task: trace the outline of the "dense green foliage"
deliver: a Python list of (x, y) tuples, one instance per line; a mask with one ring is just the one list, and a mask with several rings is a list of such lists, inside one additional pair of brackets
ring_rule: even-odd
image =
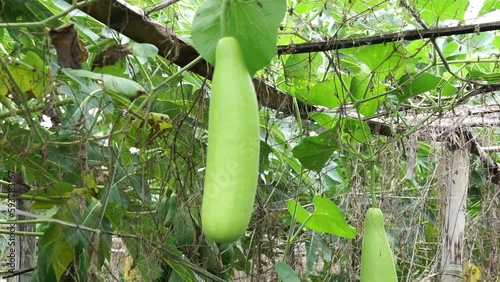
[[(500, 35), (497, 31), (474, 30), (465, 34), (459, 32), (462, 27), (495, 18), (500, 1), (488, 0), (474, 6), (464, 0), (428, 1), (343, 0), (333, 1), (236, 0), (180, 1), (131, 23), (125, 19), (99, 22), (85, 13), (87, 3), (77, 3), (79, 10), (62, 0), (39, 1), (7, 0), (0, 5), (0, 180), (3, 187), (11, 183), (10, 173), (21, 173), (22, 198), (30, 204), (38, 239), (36, 281), (111, 281), (140, 274), (144, 281), (231, 281), (243, 276), (263, 281), (278, 277), (284, 281), (359, 281), (364, 217), (375, 199), (384, 214), (388, 242), (393, 252), (399, 281), (419, 281), (433, 276), (438, 269), (446, 169), (441, 161), (446, 155), (441, 134), (452, 125), (468, 126), (483, 146), (498, 145), (498, 122), (487, 115), (498, 110)], [(253, 76), (259, 103), (260, 144), (258, 186), (250, 223), (243, 237), (233, 244), (216, 244), (203, 234), (200, 214), (207, 156), (208, 115), (212, 89), (211, 74), (205, 66), (215, 63), (215, 46), (222, 34), (238, 38), (246, 65)], [(466, 252), (468, 261), (480, 267), (485, 281), (494, 281), (500, 274), (485, 250), (498, 251), (500, 205), (483, 162), (474, 156), (471, 166)], [(422, 33), (438, 28), (457, 27), (449, 36), (404, 40), (406, 32), (417, 29)], [(175, 37), (144, 43), (150, 34), (164, 27), (172, 30)], [(161, 22), (158, 28), (140, 29), (132, 39), (133, 32), (144, 20)], [(127, 249), (128, 266), (124, 270), (116, 255), (116, 248)], [(127, 2), (148, 12), (156, 1), (136, 0)], [(378, 39), (395, 32), (384, 44), (354, 44), (367, 38)], [(71, 23), (75, 29), (62, 38), (59, 27)], [(301, 43), (314, 43), (311, 52), (297, 51)], [(1, 260), (7, 247), (7, 237), (0, 237)], [(185, 50), (188, 41), (205, 61)], [(229, 130), (221, 133), (229, 139), (238, 133)], [(168, 43), (176, 46), (168, 52), (161, 49)], [(2, 205), (6, 204), (10, 195), (2, 193)], [(495, 162), (499, 155), (493, 151), (489, 155)], [(123, 247), (117, 247), (115, 239), (120, 237)], [(1, 213), (2, 225), (9, 218)], [(228, 4), (223, 14), (217, 8)], [(458, 122), (447, 115), (461, 116)]]

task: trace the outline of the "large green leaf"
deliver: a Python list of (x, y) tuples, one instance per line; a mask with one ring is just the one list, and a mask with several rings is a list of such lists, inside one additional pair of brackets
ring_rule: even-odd
[(309, 82), (318, 80), (319, 78), (317, 71), (318, 67), (322, 64), (323, 60), (321, 56), (317, 53), (313, 54), (302, 54), (290, 55), (286, 60), (283, 68), (286, 80), (288, 85), (292, 85), (296, 86), (300, 82), (304, 81)]
[(452, 20), (463, 21), (465, 12), (468, 6), (468, 0), (446, 0), (438, 1), (420, 0), (416, 0), (416, 8), (418, 11), (420, 16), (428, 26), (437, 26), (439, 21), (448, 20)]
[[(50, 222), (47, 228), (39, 242), (40, 252), (38, 261), (39, 271), (40, 275), (49, 275), (50, 272), (53, 271), (58, 281), (66, 270), (67, 266), (74, 260), (75, 254), (75, 250), (74, 246), (78, 243), (74, 238), (69, 238), (67, 234), (79, 232), (76, 228), (64, 226), (58, 223)], [(73, 211), (77, 210), (76, 202), (72, 200), (68, 200), (65, 205), (62, 206), (53, 217), (59, 220), (69, 222), (74, 222), (74, 215)]]
[(330, 160), (330, 156), (339, 148), (338, 143), (338, 137), (337, 139), (338, 132), (336, 128), (334, 128), (320, 134), (317, 136), (307, 137), (302, 140), (300, 144), (294, 147), (292, 151), (294, 157), (298, 159), (305, 168), (318, 171), (322, 169), (325, 164)]
[(278, 276), (281, 281), (292, 282), (300, 282), (300, 280), (294, 270), (287, 264), (283, 262), (277, 262), (275, 265), (275, 269)]
[[(172, 268), (176, 275), (182, 279), (181, 281), (189, 282), (193, 282), (198, 281), (195, 277), (193, 270), (188, 267), (180, 261), (177, 261), (168, 257), (164, 257), (164, 261)], [(169, 253), (178, 257), (182, 257), (182, 253), (177, 249), (174, 238), (170, 237), (166, 241), (164, 246)]]
[(345, 142), (353, 145), (363, 143), (367, 143), (372, 140), (371, 133), (370, 129), (368, 125), (365, 121), (359, 119), (349, 118), (341, 118), (339, 123), (341, 127), (342, 136), (341, 134), (341, 140)]
[(379, 103), (383, 101), (385, 97), (375, 98), (371, 100), (368, 100), (370, 98), (378, 95), (384, 92), (384, 86), (380, 82), (376, 80), (372, 80), (370, 75), (365, 73), (357, 73), (351, 80), (350, 86), (350, 90), (353, 96), (358, 100), (366, 100), (356, 105), (359, 113), (366, 117), (371, 117), (376, 113), (378, 109)]
[(473, 50), (476, 50), (482, 47), (488, 48), (491, 47), (493, 40), (494, 42), (495, 36), (493, 32), (482, 32), (479, 34), (472, 34), (468, 40), (467, 45), (467, 47)]
[(412, 42), (405, 46), (406, 51), (411, 55), (409, 56), (419, 59), (419, 62), (428, 62), (430, 59), (428, 54), (429, 54), (432, 45), (422, 40), (418, 40)]
[(0, 89), (0, 96), (4, 96), (9, 92), (9, 88), (5, 82), (9, 82), (10, 88), (16, 89), (13, 84), (15, 83), (24, 94), (28, 96), (25, 99), (31, 98), (31, 96), (41, 99), (50, 92), (51, 85), (48, 82), (48, 68), (45, 62), (34, 52), (29, 51), (20, 57), (21, 62), (12, 62), (7, 65), (7, 67), (11, 74), (14, 81), (10, 81), (10, 78), (0, 65)]
[(500, 9), (500, 1), (496, 0), (486, 0), (485, 2), (484, 0), (483, 6), (478, 14), (483, 15)]
[(141, 57), (153, 57), (157, 55), (158, 55), (158, 48), (155, 46), (151, 44), (145, 43), (133, 43), (135, 44), (131, 44), (133, 55)]
[[(161, 266), (162, 262), (158, 257), (157, 253), (149, 249), (147, 245), (141, 245), (139, 240), (127, 238), (123, 240), (131, 256), (137, 264), (139, 270), (144, 281), (154, 281), (161, 276)], [(135, 228), (139, 225), (135, 222), (131, 222), (127, 224), (133, 228)], [(144, 234), (151, 234), (151, 231), (144, 231)]]
[(358, 13), (365, 12), (366, 12), (367, 8), (368, 7), (372, 7), (372, 9), (385, 9), (387, 6), (388, 1), (380, 0), (354, 0), (356, 1), (348, 0), (342, 0), (338, 2), (340, 2), (347, 6), (345, 9), (353, 10), (354, 11)]
[(215, 66), (215, 50), (218, 40), (222, 37), (231, 36), (237, 38), (240, 43), (247, 67), (252, 76), (256, 71), (268, 65), (271, 60), (276, 56), (276, 44), (278, 28), (285, 14), (286, 8), (286, 0), (255, 0), (243, 1), (227, 0), (228, 4), (225, 16), (225, 34), (221, 34), (221, 11), (224, 0), (207, 0), (197, 11), (194, 18), (191, 30), (192, 39), (195, 49), (210, 63)]
[(334, 131), (335, 135), (330, 134), (330, 138), (336, 138), (336, 140), (340, 140), (345, 143), (353, 145), (361, 143), (368, 143), (372, 138), (370, 129), (367, 122), (359, 119), (351, 118), (340, 118), (336, 115), (325, 113), (321, 113), (313, 116), (313, 120), (314, 120), (321, 126), (329, 130), (325, 132), (329, 132), (335, 128), (338, 130)]
[(75, 256), (75, 251), (72, 245), (63, 237), (59, 237), (58, 242), (53, 245), (53, 253), (52, 267), (57, 277), (59, 278), (65, 273), (68, 266), (73, 260)]
[(75, 250), (68, 241), (64, 238), (64, 234), (57, 234), (56, 240), (49, 244), (39, 248), (38, 261), (37, 278), (39, 278), (38, 281), (60, 281), (61, 276), (64, 274), (69, 264), (73, 261), (75, 254)]
[(392, 43), (388, 44), (382, 44), (370, 45), (357, 48), (351, 48), (342, 50), (343, 53), (350, 54), (368, 66), (370, 70), (381, 74), (381, 79), (382, 79), (391, 72), (394, 77), (399, 77), (403, 72), (408, 62), (408, 55), (401, 43)]
[(341, 79), (336, 76), (333, 79), (317, 83), (310, 89), (304, 89), (304, 91), (297, 91), (296, 96), (309, 104), (315, 105), (319, 105), (327, 107), (331, 109), (345, 104), (349, 101), (349, 97), (344, 85), (350, 85), (350, 77), (346, 76), (341, 78)]
[(102, 74), (80, 69), (76, 70), (66, 68), (62, 70), (66, 74), (71, 77), (83, 77), (92, 79), (102, 81), (104, 88), (107, 93), (111, 94), (114, 98), (127, 104), (130, 102), (124, 102), (128, 99), (132, 99), (136, 98), (141, 95), (145, 94), (146, 90), (138, 83), (132, 80), (125, 78), (111, 75), (107, 74)]
[(305, 227), (318, 232), (323, 232), (346, 238), (354, 238), (356, 234), (356, 229), (347, 223), (341, 210), (329, 199), (316, 194), (313, 200), (315, 211), (311, 214), (298, 203), (294, 200), (290, 200), (287, 204), (288, 211), (292, 217), (295, 212), (295, 219), (299, 222), (306, 225)]
[(91, 197), (87, 206), (81, 218), (81, 222), (80, 225), (85, 226), (87, 226), (93, 228), (100, 225), (99, 222), (101, 219), (102, 205), (99, 201), (92, 197)]
[(483, 80), (487, 82), (489, 84), (493, 84), (500, 83), (500, 75), (497, 71), (489, 72), (481, 71), (479, 68), (471, 66), (467, 68), (469, 71), (469, 75), (471, 79), (478, 80)]
[(422, 93), (433, 90), (437, 89), (442, 91), (441, 94), (446, 95), (451, 95), (449, 94), (454, 93), (458, 90), (448, 82), (447, 82), (442, 78), (430, 73), (426, 72), (416, 77), (414, 77), (410, 74), (404, 76), (400, 79), (399, 84), (404, 84), (403, 91), (403, 95), (398, 97), (399, 101), (403, 101)]

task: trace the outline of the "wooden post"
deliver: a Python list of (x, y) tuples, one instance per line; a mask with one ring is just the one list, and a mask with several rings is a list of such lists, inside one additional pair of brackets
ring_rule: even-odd
[[(36, 248), (36, 238), (32, 236), (22, 236), (18, 235), (16, 238), (16, 270), (27, 270), (32, 268), (36, 266), (35, 254)], [(30, 232), (35, 232), (35, 224), (17, 224), (17, 231)], [(31, 281), (34, 271), (29, 271), (16, 277), (16, 282)], [(27, 211), (29, 208), (29, 201), (19, 199), (17, 204), (19, 210)], [(18, 214), (18, 220), (23, 220), (27, 217)]]
[[(14, 248), (15, 260), (14, 272), (19, 272), (26, 271), (25, 273), (13, 276), (7, 280), (10, 282), (18, 282), (31, 281), (33, 273), (32, 269), (36, 266), (36, 257), (35, 253), (36, 249), (36, 238), (32, 236), (24, 236), (17, 234), (14, 240), (15, 244)], [(9, 172), (9, 179), (14, 188), (13, 191), (8, 191), (9, 193), (13, 193), (13, 196), (16, 200), (16, 209), (15, 214), (18, 211), (29, 211), (30, 201), (19, 199), (18, 197), (30, 190), (30, 186), (25, 183), (23, 177), (22, 173)], [(16, 231), (29, 232), (35, 232), (35, 224), (16, 224)], [(17, 214), (16, 217), (17, 220), (26, 220), (25, 216)]]
[(470, 161), (470, 147), (465, 140), (464, 135), (464, 131), (457, 131), (451, 139), (450, 144), (452, 156), (450, 166), (448, 172), (448, 178), (446, 190), (446, 200), (444, 216), (444, 226), (442, 242), (442, 249), (441, 268), (442, 272), (441, 281), (446, 282), (462, 282), (463, 247), (465, 227), (467, 194), (468, 188), (470, 169), (469, 171)]

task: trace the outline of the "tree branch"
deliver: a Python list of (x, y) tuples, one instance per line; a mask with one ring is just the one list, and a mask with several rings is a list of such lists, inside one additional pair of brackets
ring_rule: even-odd
[[(158, 47), (159, 53), (178, 66), (183, 67), (199, 56), (198, 52), (193, 48), (191, 44), (175, 34), (172, 30), (151, 19), (144, 11), (121, 0), (100, 0), (81, 10), (107, 26), (120, 32), (135, 41), (141, 43), (149, 43)], [(332, 39), (328, 41), (284, 46), (278, 46), (277, 55), (325, 51), (374, 44), (378, 44), (403, 40), (415, 40), (434, 37), (481, 32), (500, 29), (500, 21), (492, 23), (442, 28), (427, 30), (412, 30), (395, 33), (352, 39), (338, 40)], [(293, 98), (275, 87), (268, 84), (263, 80), (255, 78), (254, 83), (259, 101), (261, 105), (289, 115), (294, 113)], [(211, 79), (213, 68), (203, 60), (189, 70), (203, 77)], [(313, 108), (299, 101), (299, 107), (302, 116)], [(64, 0), (70, 4), (74, 0)]]
[[(199, 56), (198, 52), (194, 48), (191, 44), (175, 34), (172, 30), (153, 20), (144, 11), (121, 0), (100, 0), (82, 9), (81, 10), (107, 26), (123, 34), (136, 42), (143, 43), (148, 43), (157, 46), (160, 54), (173, 63), (181, 67), (185, 66)], [(274, 109), (286, 115), (290, 115), (294, 113), (294, 109), (292, 97), (273, 86), (269, 85), (262, 79), (254, 78), (254, 83), (259, 101), (262, 106)], [(213, 68), (204, 59), (190, 69), (190, 71), (208, 79), (212, 77)], [(299, 107), (302, 115), (311, 107), (299, 102)], [(70, 4), (74, 0), (64, 0)]]
[(354, 38), (338, 40), (334, 38), (332, 38), (327, 41), (279, 46), (278, 47), (278, 55), (289, 54), (293, 54), (319, 52), (335, 50), (378, 44), (401, 41), (405, 40), (409, 41), (455, 35), (476, 33), (488, 31), (500, 30), (500, 21), (481, 24), (467, 25), (460, 25), (451, 27), (437, 28), (432, 28), (428, 30), (408, 30), (395, 33), (383, 34), (360, 38)]

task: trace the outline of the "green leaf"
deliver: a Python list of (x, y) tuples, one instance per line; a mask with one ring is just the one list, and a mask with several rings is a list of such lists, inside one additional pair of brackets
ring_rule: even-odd
[(147, 203), (151, 202), (151, 193), (148, 181), (147, 180), (144, 176), (139, 174), (134, 174), (136, 175), (129, 175), (128, 178), (130, 181), (130, 183), (137, 195), (141, 200), (142, 201)]
[[(164, 257), (164, 260), (183, 281), (192, 282), (199, 281), (195, 277), (193, 270), (185, 265), (182, 261), (177, 261), (168, 257)], [(172, 237), (168, 238), (165, 243), (165, 247), (169, 253), (174, 255), (178, 257), (182, 257), (184, 255), (177, 249), (175, 241)]]
[(468, 67), (469, 73), (470, 78), (474, 80), (483, 80), (487, 82), (489, 84), (493, 84), (500, 83), (500, 75), (497, 71), (491, 72), (485, 72), (475, 67)]
[(309, 137), (304, 138), (299, 145), (295, 146), (292, 150), (293, 156), (298, 159), (305, 168), (318, 171), (322, 169), (326, 163), (330, 160), (330, 156), (339, 148), (337, 136), (338, 132), (336, 128), (328, 130), (322, 133), (317, 136)]
[(61, 239), (56, 242), (52, 243), (39, 248), (38, 261), (37, 274), (38, 278), (45, 278), (38, 281), (60, 281), (61, 277), (66, 270), (69, 264), (73, 261), (75, 253), (73, 247), (62, 237), (57, 237)]
[(57, 278), (59, 279), (63, 274), (66, 270), (68, 266), (73, 260), (75, 256), (75, 251), (72, 245), (63, 237), (59, 237), (58, 242), (53, 244), (53, 248), (52, 252), (53, 256), (52, 264), (51, 264)]
[(305, 81), (309, 82), (318, 80), (319, 78), (317, 71), (318, 67), (322, 64), (323, 60), (321, 56), (317, 53), (313, 54), (304, 54), (290, 55), (287, 59), (283, 68), (287, 84), (292, 85), (296, 85), (300, 81)]
[(428, 62), (429, 60), (428, 53), (429, 55), (430, 50), (430, 46), (433, 46), (422, 40), (418, 40), (412, 42), (408, 45), (405, 46), (406, 50), (410, 55), (412, 57), (416, 57), (422, 59), (421, 61)]
[(99, 201), (92, 197), (91, 197), (90, 201), (85, 209), (85, 210), (82, 216), (80, 225), (89, 227), (93, 228), (96, 227), (96, 222), (98, 227), (99, 223), (99, 222), (101, 218), (102, 205)]
[(317, 265), (318, 261), (321, 257), (319, 240), (322, 240), (318, 233), (317, 232), (313, 232), (309, 240), (305, 242), (306, 250), (306, 270), (308, 274), (310, 273), (314, 273), (314, 271)]
[(439, 1), (417, 0), (416, 3), (416, 9), (419, 13), (420, 16), (428, 26), (437, 26), (438, 22), (446, 20), (452, 20), (463, 21), (465, 12), (468, 6), (468, 0), (445, 0)]
[(322, 127), (323, 127), (328, 130), (336, 127), (339, 121), (336, 115), (327, 113), (318, 113), (314, 115), (313, 115), (312, 119), (316, 122)]
[(131, 44), (132, 52), (134, 56), (145, 57), (153, 57), (157, 55), (158, 55), (158, 48), (155, 46), (151, 44), (145, 43), (133, 43), (135, 44)]
[(403, 90), (403, 95), (398, 97), (400, 102), (404, 101), (419, 94), (436, 89), (446, 87), (446, 93), (453, 92), (457, 90), (442, 78), (426, 72), (416, 77), (414, 77), (410, 74), (404, 76), (400, 79), (399, 84), (405, 84)]
[(228, 1), (228, 5), (225, 17), (225, 34), (221, 34), (221, 8), (224, 0), (207, 0), (198, 10), (194, 17), (191, 30), (193, 44), (196, 50), (211, 64), (215, 66), (215, 48), (218, 40), (222, 37), (231, 36), (237, 38), (240, 44), (245, 61), (249, 72), (252, 76), (260, 69), (268, 65), (271, 60), (276, 56), (276, 45), (278, 28), (284, 17), (286, 10), (286, 0), (260, 0), (238, 1)]
[(260, 162), (260, 168), (261, 172), (263, 170), (269, 169), (270, 162), (269, 161), (269, 156), (272, 152), (273, 154), (273, 149), (268, 143), (261, 140), (260, 143), (260, 158), (259, 156)]
[(339, 63), (340, 67), (348, 72), (348, 74), (356, 74), (361, 71), (361, 67), (358, 60), (354, 56), (348, 55), (344, 56), (342, 57), (344, 58), (340, 58)]
[[(376, 96), (384, 92), (384, 87), (379, 81), (371, 80), (370, 75), (365, 73), (359, 73), (353, 77), (352, 77), (350, 85), (350, 90), (352, 94), (357, 100), (361, 100), (368, 99), (372, 97)], [(380, 101), (381, 102), (384, 100), (385, 96), (379, 98), (362, 102), (356, 105), (359, 113), (366, 117), (371, 117), (377, 112)]]
[(84, 77), (96, 80), (102, 81), (104, 88), (108, 93), (112, 94), (113, 98), (121, 98), (117, 96), (123, 96), (129, 99), (133, 99), (145, 93), (146, 91), (141, 85), (134, 81), (126, 78), (111, 75), (107, 74), (102, 74), (80, 69), (78, 70), (65, 68), (63, 71), (66, 74), (71, 77), (75, 76), (78, 77)]
[(446, 44), (445, 48), (441, 49), (443, 50), (442, 52), (445, 58), (448, 58), (453, 55), (458, 51), (460, 46), (456, 41), (449, 42), (451, 43)]
[[(8, 70), (10, 71), (14, 82), (10, 81), (10, 77), (5, 72), (2, 66), (0, 66), (0, 81), (4, 82), (9, 82), (9, 84), (15, 83), (23, 93), (27, 95), (26, 99), (30, 99), (29, 94), (41, 100), (46, 94), (50, 92), (50, 87), (48, 83), (48, 68), (44, 61), (35, 53), (29, 50), (25, 55), (21, 56), (22, 63), (11, 63), (7, 65)], [(8, 88), (6, 83), (0, 83), (0, 95), (6, 95), (8, 92)], [(10, 85), (10, 87), (14, 87), (14, 85)]]
[(295, 220), (303, 224), (306, 222), (311, 215), (303, 206), (297, 203), (297, 201), (293, 200), (289, 200), (287, 204), (287, 207), (289, 214), (293, 217), (295, 213)]
[(379, 9), (384, 9), (386, 8), (388, 3), (387, 1), (375, 0), (358, 0), (354, 1), (350, 0), (341, 0), (340, 2), (344, 4), (346, 6), (345, 9), (353, 10), (354, 11), (358, 13), (366, 12), (367, 7), (375, 7)]
[(370, 128), (366, 122), (362, 120), (353, 118), (340, 118), (336, 115), (325, 113), (321, 113), (313, 116), (313, 120), (317, 122), (321, 126), (329, 130), (323, 133), (332, 131), (335, 127), (337, 129), (330, 134), (330, 138), (336, 138), (337, 142), (340, 140), (345, 143), (353, 145), (361, 143), (367, 143), (372, 140)]
[(486, 0), (485, 2), (484, 0), (483, 6), (481, 9), (479, 13), (479, 15), (483, 15), (500, 9), (500, 1), (498, 0)]
[[(66, 269), (70, 262), (74, 260), (75, 251), (74, 247), (68, 239), (67, 232), (70, 229), (76, 230), (77, 229), (67, 227), (54, 222), (50, 222), (38, 244), (41, 251), (39, 258), (43, 258), (42, 260), (38, 259), (38, 264), (42, 273), (50, 273), (50, 267), (54, 272), (58, 280)], [(68, 201), (68, 205), (63, 205), (53, 217), (63, 221), (74, 222), (73, 216), (70, 211), (74, 206), (74, 201)]]
[(399, 77), (402, 73), (408, 62), (407, 59), (408, 55), (401, 43), (392, 43), (390, 44), (380, 44), (365, 46), (357, 48), (351, 48), (342, 50), (343, 53), (350, 54), (368, 66), (372, 71), (377, 72), (383, 77), (392, 72), (394, 77)]
[(467, 44), (467, 47), (473, 50), (483, 47), (487, 47), (491, 46), (492, 43), (495, 38), (495, 35), (491, 32), (482, 32), (479, 34), (474, 34), (470, 35), (470, 38)]
[[(137, 266), (141, 274), (143, 281), (155, 281), (161, 274), (161, 267), (162, 261), (157, 259), (158, 258), (154, 251), (150, 250), (146, 247), (140, 244), (137, 240), (128, 238), (123, 240), (129, 252), (131, 257), (137, 262)], [(134, 222), (133, 223), (129, 223), (132, 228), (136, 227), (138, 223)]]
[(288, 282), (300, 282), (300, 280), (295, 272), (290, 266), (283, 262), (277, 262), (275, 265), (275, 269), (278, 276), (281, 281)]
[(315, 105), (319, 105), (327, 107), (331, 109), (342, 105), (349, 102), (348, 94), (343, 85), (344, 84), (349, 85), (350, 81), (350, 77), (342, 77), (343, 82), (337, 76), (332, 79), (327, 81), (320, 82), (313, 86), (313, 88), (308, 91), (299, 92), (295, 95), (300, 98), (309, 104)]
[(354, 238), (356, 234), (356, 229), (351, 226), (347, 223), (341, 210), (329, 199), (316, 194), (313, 200), (315, 211), (311, 214), (308, 212), (299, 204), (294, 200), (290, 200), (287, 204), (289, 214), (293, 216), (294, 211), (296, 211), (295, 215), (295, 219), (309, 229), (319, 232), (323, 232), (346, 238)]
[(313, 9), (316, 8), (316, 3), (311, 3), (306, 1), (304, 2), (297, 2), (295, 8), (294, 6), (294, 11), (299, 14), (304, 14), (309, 12)]
[(175, 211), (172, 224), (176, 227), (172, 230), (172, 234), (175, 239), (175, 245), (180, 250), (184, 252), (189, 251), (192, 247), (192, 242), (195, 241), (196, 235), (196, 227), (191, 217), (189, 209), (185, 206), (179, 206)]
[(372, 138), (370, 129), (368, 125), (365, 121), (359, 119), (349, 118), (344, 118), (340, 120), (341, 131), (342, 133), (342, 141), (351, 144), (368, 143)]
[(177, 272), (173, 271), (175, 272), (171, 272), (168, 282), (184, 282), (183, 278), (177, 274)]

